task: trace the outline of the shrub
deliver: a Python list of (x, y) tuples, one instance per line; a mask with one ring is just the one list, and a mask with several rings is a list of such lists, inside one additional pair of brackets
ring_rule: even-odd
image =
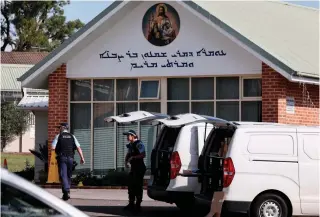
[(110, 173), (109, 171), (107, 175), (101, 177), (95, 176), (93, 175), (93, 171), (89, 172), (85, 172), (77, 174), (75, 178), (72, 179), (72, 183), (75, 185), (78, 185), (80, 181), (81, 182), (86, 186), (127, 186), (128, 182), (128, 173), (126, 172), (112, 171)]
[(24, 169), (22, 171), (14, 172), (17, 176), (18, 175), (23, 178), (27, 180), (32, 181), (34, 180), (35, 170), (34, 171), (34, 166), (30, 166), (30, 164), (28, 160), (26, 160), (26, 164)]

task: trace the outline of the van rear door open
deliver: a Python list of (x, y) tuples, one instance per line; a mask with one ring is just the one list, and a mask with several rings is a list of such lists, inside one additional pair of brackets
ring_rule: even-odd
[(180, 132), (183, 126), (191, 124), (208, 122), (213, 123), (217, 125), (224, 125), (228, 123), (227, 121), (218, 118), (188, 113), (169, 117), (169, 118), (155, 120), (156, 122), (164, 125), (160, 135), (152, 153), (151, 162), (152, 160), (152, 174), (153, 176), (150, 182), (151, 186), (164, 190), (168, 187), (171, 179), (175, 179), (171, 175), (171, 166), (172, 156), (176, 141), (179, 136), (183, 136)]
[(150, 112), (142, 111), (135, 111), (133, 112), (126, 113), (116, 116), (106, 117), (104, 120), (107, 122), (116, 122), (122, 124), (132, 124), (137, 122), (146, 121), (151, 121), (157, 119), (166, 118), (170, 117), (168, 115), (164, 114)]
[(223, 179), (224, 173), (223, 168), (224, 162), (224, 158), (218, 155), (213, 154), (210, 152), (205, 151), (209, 145), (209, 143), (213, 143), (213, 139), (218, 138), (216, 137), (218, 129), (236, 129), (236, 125), (233, 123), (219, 118), (208, 116), (190, 114), (187, 118), (179, 120), (178, 116), (171, 117), (168, 119), (158, 120), (168, 126), (175, 127), (180, 127), (184, 125), (192, 124), (197, 123), (209, 123), (215, 126), (217, 128), (212, 130), (207, 138), (206, 142), (201, 155), (199, 158), (199, 164), (198, 168), (201, 170), (195, 171), (184, 171), (178, 175), (188, 177), (199, 177), (201, 184), (201, 194), (205, 193), (205, 197), (212, 198), (213, 191), (221, 191), (223, 188)]

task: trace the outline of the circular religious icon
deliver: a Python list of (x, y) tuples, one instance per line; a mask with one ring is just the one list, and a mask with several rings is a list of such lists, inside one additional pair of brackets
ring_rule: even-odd
[(179, 16), (177, 12), (173, 7), (168, 4), (164, 3), (158, 3), (149, 8), (145, 14), (143, 18), (142, 27), (145, 38), (152, 44), (156, 46), (165, 46), (169, 44), (174, 41), (177, 36), (179, 32), (180, 26), (180, 20)]

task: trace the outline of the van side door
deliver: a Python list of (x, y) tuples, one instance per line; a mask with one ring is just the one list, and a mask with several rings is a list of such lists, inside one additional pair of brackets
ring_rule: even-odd
[(319, 215), (320, 202), (319, 195), (319, 187), (320, 179), (319, 181), (320, 169), (320, 136), (319, 132), (310, 133), (306, 132), (298, 132), (298, 139), (299, 143), (298, 152), (299, 171), (300, 191), (301, 209), (303, 214)]

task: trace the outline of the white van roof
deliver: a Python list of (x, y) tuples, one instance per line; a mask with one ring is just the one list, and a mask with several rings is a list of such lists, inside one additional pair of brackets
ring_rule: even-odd
[(275, 129), (283, 128), (288, 129), (297, 130), (297, 132), (319, 132), (320, 134), (320, 126), (306, 126), (302, 125), (284, 124), (280, 123), (264, 122), (233, 122), (237, 127), (238, 128), (244, 128), (263, 129), (268, 129), (272, 128)]

